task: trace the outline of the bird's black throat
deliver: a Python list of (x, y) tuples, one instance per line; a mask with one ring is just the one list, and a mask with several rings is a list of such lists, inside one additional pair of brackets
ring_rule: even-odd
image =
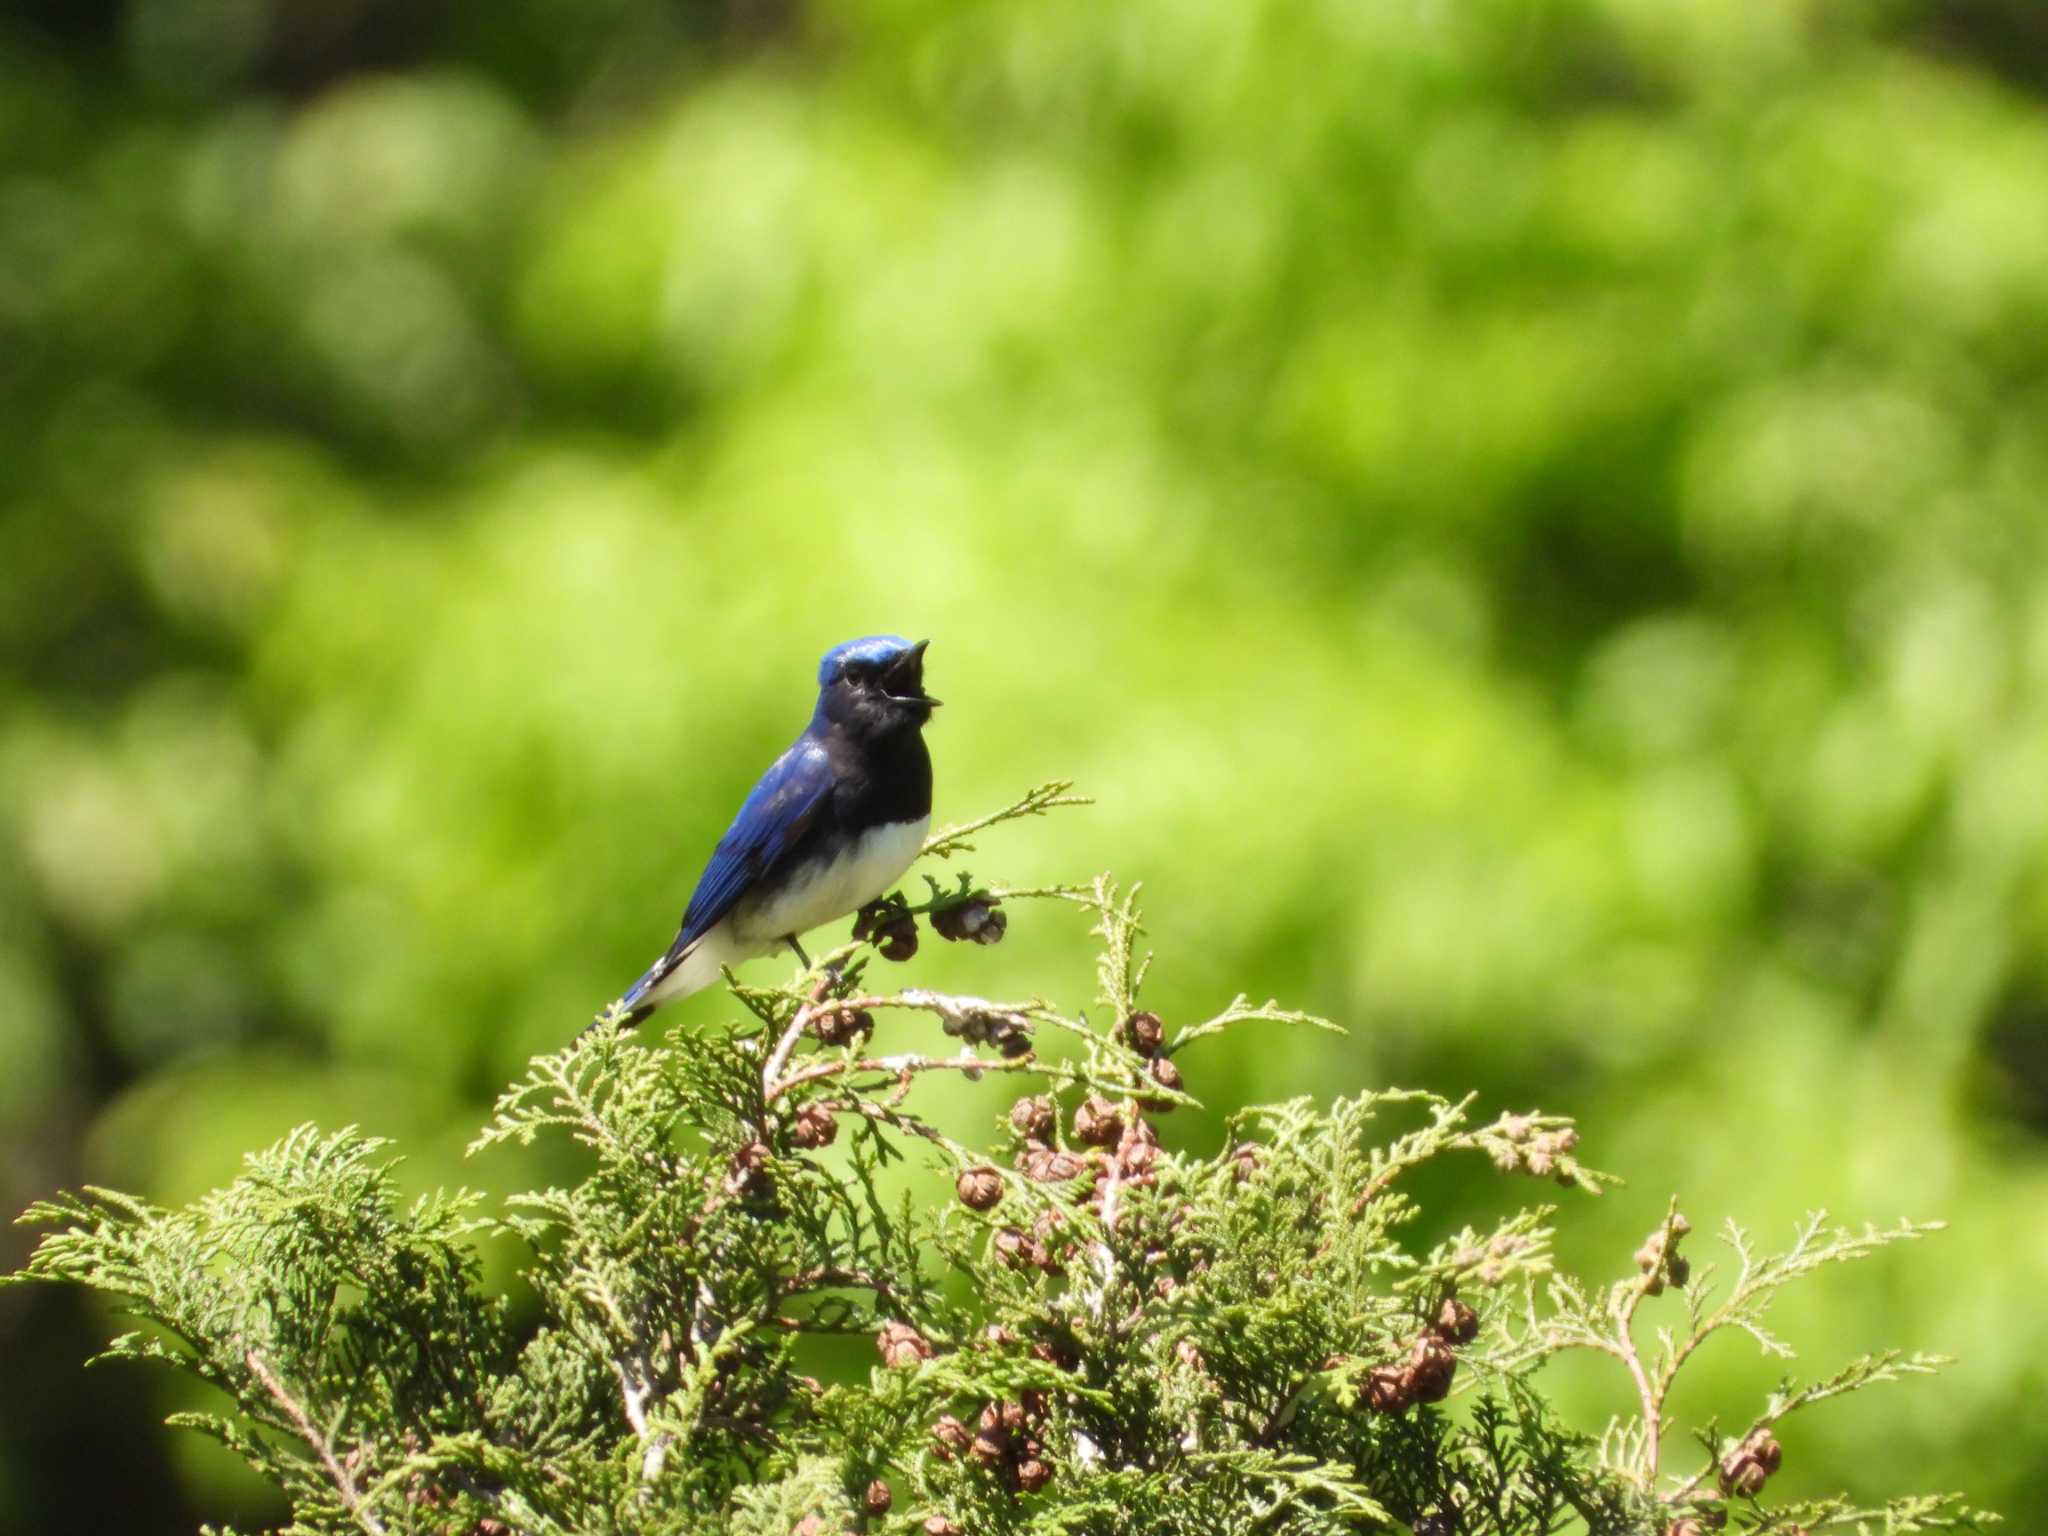
[(828, 814), (840, 834), (853, 837), (875, 827), (923, 820), (931, 814), (932, 766), (918, 721), (891, 722), (894, 728), (877, 731), (858, 720), (829, 725), (822, 740), (836, 778)]

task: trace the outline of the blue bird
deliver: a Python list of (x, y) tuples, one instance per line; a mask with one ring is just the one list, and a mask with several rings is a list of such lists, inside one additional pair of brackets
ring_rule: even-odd
[(637, 1024), (660, 1005), (700, 990), (718, 979), (720, 970), (787, 945), (808, 965), (798, 936), (854, 911), (888, 891), (916, 859), (930, 825), (932, 769), (922, 729), (939, 702), (923, 690), (922, 660), (928, 643), (884, 635), (848, 641), (825, 653), (818, 670), (819, 697), (809, 724), (750, 792), (699, 878), (672, 946), (600, 1019)]

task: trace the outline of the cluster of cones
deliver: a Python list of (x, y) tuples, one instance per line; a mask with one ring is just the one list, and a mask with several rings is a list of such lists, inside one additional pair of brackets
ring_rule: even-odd
[[(1715, 1469), (1720, 1495), (1754, 1499), (1782, 1463), (1782, 1448), (1768, 1428), (1757, 1428), (1721, 1456)], [(1706, 1536), (1727, 1526), (1727, 1513), (1715, 1502), (1697, 1505), (1693, 1510), (1671, 1521), (1665, 1536)], [(1784, 1536), (1809, 1536), (1804, 1527), (1782, 1527)]]
[[(1120, 1105), (1099, 1093), (1091, 1094), (1074, 1112), (1071, 1129), (1074, 1150), (1057, 1145), (1058, 1110), (1049, 1096), (1024, 1096), (1013, 1104), (1008, 1120), (1020, 1143), (1014, 1166), (1027, 1180), (1044, 1185), (1079, 1185), (1084, 1178), (1089, 1181), (1082, 1201), (1100, 1208), (1114, 1185), (1152, 1185), (1159, 1152), (1158, 1136), (1144, 1115), (1172, 1109), (1172, 1099), (1145, 1097), (1142, 1092)], [(1028, 1231), (1012, 1225), (999, 1229), (992, 1240), (997, 1256), (1011, 1268), (1035, 1267), (1050, 1275), (1062, 1271), (1074, 1247), (1063, 1214), (1056, 1208), (1043, 1211)], [(1180, 1070), (1163, 1054), (1164, 1029), (1156, 1014), (1140, 1012), (1123, 1021), (1120, 1036), (1145, 1062), (1145, 1072), (1152, 1082), (1177, 1094), (1183, 1085)], [(979, 1166), (963, 1170), (956, 1182), (956, 1194), (971, 1210), (988, 1211), (1003, 1199), (1004, 1177), (993, 1167)]]
[(1491, 1160), (1503, 1172), (1519, 1172), (1538, 1177), (1549, 1177), (1567, 1188), (1578, 1181), (1572, 1155), (1578, 1144), (1578, 1134), (1571, 1126), (1542, 1127), (1532, 1115), (1504, 1114), (1485, 1133), (1484, 1144)]
[(1662, 1293), (1668, 1283), (1683, 1288), (1690, 1278), (1690, 1264), (1678, 1251), (1678, 1243), (1690, 1230), (1690, 1224), (1684, 1216), (1674, 1212), (1667, 1224), (1653, 1231), (1633, 1256), (1643, 1277), (1641, 1283), (1646, 1294), (1654, 1296)]
[(1053, 1477), (1049, 1453), (1037, 1434), (1048, 1409), (1044, 1392), (1024, 1390), (1014, 1399), (986, 1404), (973, 1430), (952, 1414), (942, 1416), (933, 1427), (936, 1454), (941, 1460), (969, 1459), (999, 1477), (1011, 1490), (1028, 1493), (1042, 1489)]
[[(883, 958), (895, 962), (907, 961), (916, 955), (920, 941), (915, 916), (900, 898), (884, 898), (858, 911), (851, 936), (857, 941), (871, 942)], [(1000, 942), (1007, 931), (1007, 917), (995, 896), (976, 894), (929, 912), (932, 929), (946, 940), (987, 945)]]
[[(1470, 1343), (1477, 1335), (1480, 1322), (1474, 1310), (1454, 1297), (1445, 1297), (1428, 1324), (1411, 1340), (1403, 1357), (1371, 1368), (1366, 1374), (1362, 1399), (1372, 1410), (1390, 1414), (1399, 1413), (1418, 1403), (1435, 1403), (1447, 1396), (1454, 1380), (1457, 1364), (1454, 1348)], [(1325, 1368), (1343, 1364), (1341, 1357), (1332, 1357)]]

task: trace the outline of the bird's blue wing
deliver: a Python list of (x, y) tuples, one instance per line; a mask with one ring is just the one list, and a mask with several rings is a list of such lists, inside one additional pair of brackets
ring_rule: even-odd
[(632, 1009), (675, 967), (696, 940), (715, 926), (805, 833), (830, 795), (835, 780), (824, 748), (804, 737), (779, 757), (755, 786), (717, 846), (690, 899), (678, 935), (667, 953), (629, 991), (615, 1007)]
[(773, 764), (751, 792), (717, 846), (692, 895), (683, 918), (676, 946), (683, 949), (727, 915), (743, 895), (807, 830), (833, 788), (834, 776), (824, 747), (806, 738), (798, 741)]

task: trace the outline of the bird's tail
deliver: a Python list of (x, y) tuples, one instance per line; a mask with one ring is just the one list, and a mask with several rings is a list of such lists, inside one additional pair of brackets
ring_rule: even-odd
[(630, 993), (598, 1012), (579, 1034), (578, 1039), (605, 1028), (615, 1028), (622, 1031), (634, 1028), (646, 1019), (655, 1010), (652, 1004), (634, 1005), (628, 1001)]
[(658, 1007), (695, 993), (720, 979), (721, 968), (753, 952), (737, 946), (720, 929), (695, 936), (687, 944), (680, 941), (627, 990), (621, 997), (598, 1015), (587, 1029), (610, 1025), (625, 1029), (637, 1025)]
[(647, 995), (666, 972), (669, 961), (665, 956), (620, 997), (598, 1012), (579, 1034), (579, 1038), (603, 1028), (630, 1029), (641, 1023), (654, 1011), (656, 1004), (647, 1000)]

